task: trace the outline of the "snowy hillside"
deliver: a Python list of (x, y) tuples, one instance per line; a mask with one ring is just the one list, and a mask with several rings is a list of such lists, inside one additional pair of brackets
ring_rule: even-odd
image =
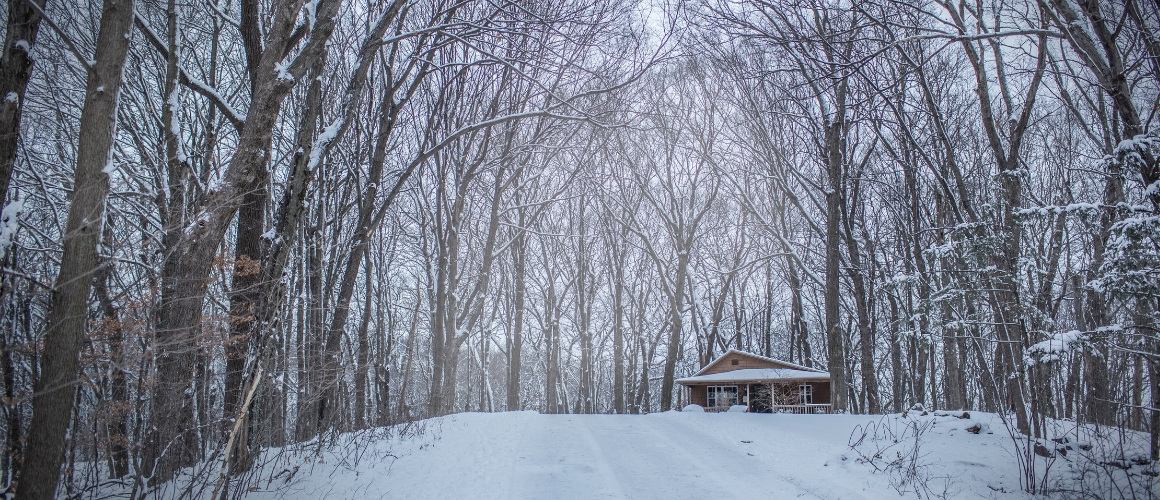
[[(670, 412), (648, 415), (544, 415), (532, 412), (458, 414), (422, 422), (418, 431), (404, 438), (386, 438), (369, 431), (306, 459), (299, 453), (284, 453), (266, 464), (247, 498), (478, 498), (482, 499), (693, 498), (791, 498), (858, 499), (901, 498), (917, 498), (915, 488), (921, 489), (922, 498), (1031, 498), (1020, 490), (1018, 466), (1010, 436), (994, 414), (975, 414), (965, 419), (944, 415), (818, 415)], [(1075, 490), (1071, 462), (1061, 456), (1053, 459), (1052, 487)], [(913, 454), (915, 428), (920, 428), (918, 454)], [(978, 425), (982, 432), (974, 434), (965, 429)], [(1103, 499), (1123, 496), (1109, 492)], [(865, 460), (878, 453), (873, 465)], [(862, 441), (855, 449), (849, 443)]]

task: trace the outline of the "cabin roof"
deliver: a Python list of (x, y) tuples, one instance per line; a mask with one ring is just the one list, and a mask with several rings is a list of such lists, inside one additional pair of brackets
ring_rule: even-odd
[(691, 377), (681, 380), (688, 380), (705, 374), (714, 370), (716, 365), (732, 355), (738, 355), (748, 357), (757, 360), (763, 364), (768, 364), (770, 368), (785, 368), (805, 372), (811, 372), (815, 374), (823, 374), (824, 378), (828, 378), (829, 374), (824, 371), (788, 362), (758, 355), (734, 349), (730, 349), (705, 366)]
[(748, 368), (704, 375), (697, 375), (676, 380), (679, 384), (688, 385), (707, 383), (753, 383), (792, 380), (824, 380), (828, 381), (830, 377), (829, 373), (816, 370), (802, 370), (782, 368)]

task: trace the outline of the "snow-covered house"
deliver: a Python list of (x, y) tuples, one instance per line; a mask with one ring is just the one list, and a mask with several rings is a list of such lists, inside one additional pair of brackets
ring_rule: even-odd
[(701, 405), (710, 411), (718, 411), (726, 409), (733, 405), (746, 405), (749, 412), (829, 413), (830, 409), (830, 376), (828, 372), (737, 350), (731, 349), (705, 366), (692, 376), (675, 381), (689, 388), (689, 403)]

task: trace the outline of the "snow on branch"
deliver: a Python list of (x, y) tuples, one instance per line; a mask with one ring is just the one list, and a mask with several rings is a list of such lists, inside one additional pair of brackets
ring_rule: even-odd
[(1070, 330), (1053, 334), (1051, 338), (1034, 344), (1027, 348), (1024, 357), (1024, 363), (1028, 366), (1039, 364), (1045, 364), (1060, 360), (1064, 354), (1081, 347), (1085, 344), (1110, 334), (1123, 331), (1124, 327), (1120, 324), (1113, 324), (1099, 327), (1091, 331)]
[(1105, 206), (1095, 203), (1074, 203), (1066, 205), (1049, 205), (1038, 207), (1034, 207), (1017, 210), (1014, 213), (1021, 216), (1045, 216), (1050, 214), (1075, 213), (1090, 213), (1097, 212)]
[(1024, 356), (1024, 361), (1027, 366), (1033, 366), (1037, 364), (1045, 364), (1062, 359), (1062, 355), (1072, 350), (1088, 339), (1089, 334), (1076, 330), (1055, 333), (1050, 339), (1039, 342), (1029, 347)]
[(16, 199), (5, 206), (0, 214), (0, 260), (4, 259), (14, 239), (16, 231), (20, 228), (20, 217), (24, 210), (24, 200)]

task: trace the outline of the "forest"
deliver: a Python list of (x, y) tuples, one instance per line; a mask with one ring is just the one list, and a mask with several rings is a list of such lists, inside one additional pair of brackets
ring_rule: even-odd
[(673, 383), (731, 348), (829, 371), (834, 410), (875, 415), (914, 407), (1002, 413), (1019, 435), (1043, 438), (1046, 421), (1060, 419), (1149, 433), (1153, 462), (1160, 456), (1160, 6), (1158, 0), (655, 0), (7, 0), (0, 79), (0, 371), (3, 377), (0, 488), (21, 498), (81, 497), (111, 482), (130, 484), (135, 498), (181, 475), (192, 475), (221, 498), (243, 495), (260, 450), (323, 442), (343, 433), (461, 412), (648, 413), (683, 407), (688, 394)]

